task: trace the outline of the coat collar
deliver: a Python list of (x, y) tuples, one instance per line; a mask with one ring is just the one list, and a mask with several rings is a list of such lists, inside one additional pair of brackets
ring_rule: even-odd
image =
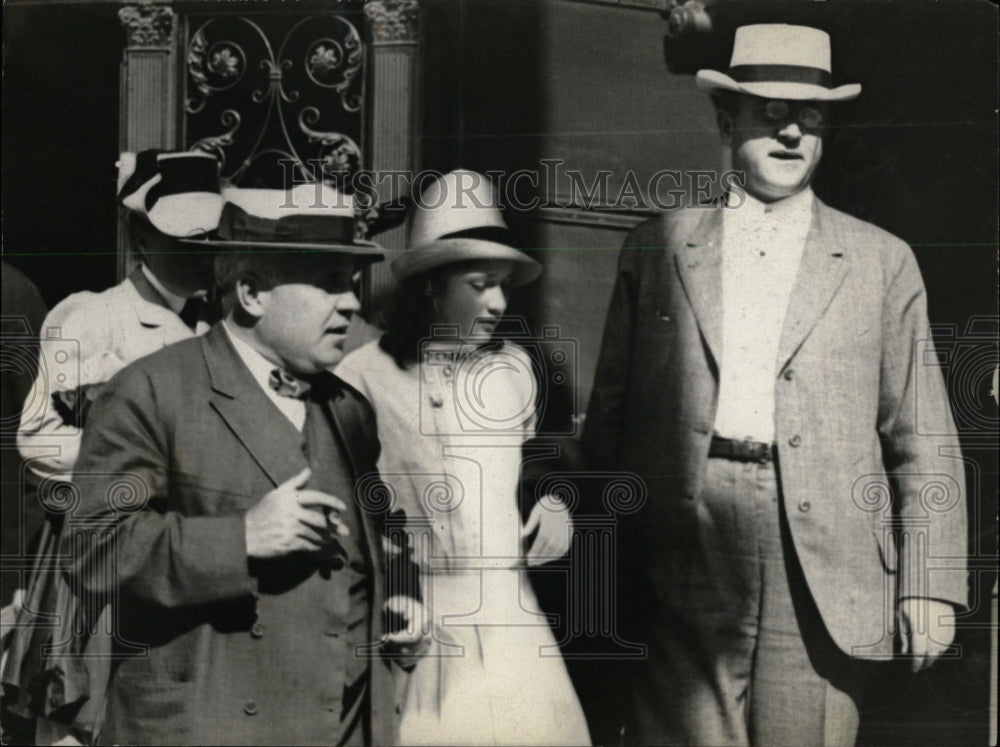
[(847, 253), (849, 245), (840, 235), (833, 211), (814, 197), (813, 217), (786, 314), (779, 346), (779, 374), (784, 368), (800, 347), (828, 307), (843, 281), (848, 269)]
[(177, 314), (171, 310), (166, 300), (156, 289), (144, 274), (141, 265), (137, 265), (127, 278), (126, 285), (131, 286), (130, 300), (139, 321), (143, 326), (152, 327), (159, 327), (174, 321), (179, 321)]
[[(814, 196), (812, 219), (785, 319), (779, 349), (779, 368), (783, 368), (799, 348), (829, 305), (847, 273), (846, 243), (842, 241), (831, 209)], [(717, 366), (721, 360), (722, 344), (721, 272), (723, 223), (723, 208), (717, 207), (706, 211), (689, 236), (683, 239), (676, 255), (677, 268), (704, 340)]]
[[(301, 470), (300, 447), (303, 436), (271, 402), (236, 351), (220, 321), (201, 340), (212, 388), (211, 406), (223, 419), (272, 482), (277, 486)], [(338, 386), (329, 401), (323, 403), (356, 477), (365, 462), (358, 445), (349, 435), (362, 432), (361, 424), (354, 422), (354, 410), (338, 406), (345, 394)], [(339, 384), (340, 380), (333, 376), (334, 381)]]
[(298, 451), (302, 436), (266, 396), (232, 345), (220, 322), (214, 326), (201, 340), (212, 388), (210, 404), (223, 419), (272, 482), (277, 485), (288, 479), (301, 469), (301, 455)]

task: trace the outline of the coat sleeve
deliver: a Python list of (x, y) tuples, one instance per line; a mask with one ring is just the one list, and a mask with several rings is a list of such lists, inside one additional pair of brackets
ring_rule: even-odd
[(604, 328), (601, 346), (591, 395), (581, 439), (583, 450), (592, 466), (599, 469), (613, 469), (619, 461), (620, 439), (624, 422), (635, 336), (638, 283), (643, 241), (643, 228), (629, 234), (619, 256), (615, 282)]
[[(19, 450), (33, 472), (43, 478), (60, 473), (68, 479), (77, 459), (81, 438), (81, 430), (76, 422), (58, 408), (53, 395), (62, 392), (75, 392), (78, 388), (99, 385), (106, 381), (125, 365), (111, 350), (112, 345), (109, 325), (121, 323), (116, 308), (107, 302), (107, 295), (85, 292), (72, 295), (57, 305), (45, 319), (40, 335), (40, 363), (34, 383), (27, 399), (33, 406), (24, 408), (17, 436)], [(59, 336), (50, 338), (50, 332)]]
[(95, 403), (84, 435), (74, 477), (79, 503), (64, 537), (64, 552), (72, 557), (70, 573), (75, 583), (88, 593), (101, 594), (117, 591), (121, 596), (165, 608), (216, 602), (253, 594), (254, 586), (248, 569), (244, 516), (183, 516), (172, 503), (169, 475), (169, 435), (171, 416), (158, 405), (155, 387), (144, 368), (131, 367), (107, 384)]
[(967, 605), (967, 512), (964, 467), (947, 393), (928, 322), (925, 290), (917, 263), (909, 247), (902, 246), (902, 258), (888, 286), (883, 308), (881, 377), (878, 428), (885, 463), (895, 498), (900, 529), (899, 553), (900, 561), (898, 598), (923, 597), (946, 601), (962, 609)]

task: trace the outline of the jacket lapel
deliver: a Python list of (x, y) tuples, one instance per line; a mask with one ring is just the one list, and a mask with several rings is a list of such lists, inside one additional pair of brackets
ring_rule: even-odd
[[(331, 400), (324, 402), (323, 406), (333, 424), (337, 438), (349, 461), (356, 486), (363, 476), (362, 470), (373, 462), (369, 454), (367, 459), (360, 449), (365, 448), (364, 444), (358, 444), (356, 438), (350, 438), (349, 434), (361, 435), (366, 432), (364, 424), (360, 422), (357, 408), (346, 406), (347, 399), (344, 391), (341, 387)], [(366, 509), (365, 503), (358, 501), (357, 493), (354, 498), (359, 513), (372, 560), (376, 565), (377, 573), (380, 566), (380, 534), (373, 524), (374, 518), (371, 511)], [(335, 381), (342, 387), (340, 379), (334, 376)]]
[(676, 252), (677, 269), (705, 342), (715, 361), (717, 370), (721, 360), (721, 331), (722, 327), (721, 274), (722, 210), (718, 208), (707, 211), (693, 232)]
[(297, 448), (301, 441), (301, 435), (266, 396), (233, 347), (220, 323), (214, 326), (202, 339), (203, 349), (212, 384), (211, 404), (275, 486), (301, 470), (301, 451)]
[(830, 304), (843, 281), (848, 269), (848, 263), (845, 257), (845, 243), (840, 241), (825, 205), (815, 198), (812, 221), (786, 314), (779, 349), (779, 374), (795, 354)]

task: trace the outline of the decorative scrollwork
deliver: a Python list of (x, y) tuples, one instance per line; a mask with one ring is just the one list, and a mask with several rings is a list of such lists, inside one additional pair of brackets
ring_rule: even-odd
[(365, 4), (365, 12), (371, 24), (374, 38), (376, 42), (389, 42), (412, 41), (417, 39), (419, 28), (419, 6), (417, 0), (371, 0)]
[(888, 479), (888, 474), (882, 473), (861, 475), (852, 485), (852, 500), (855, 506), (867, 513), (884, 513), (892, 507), (892, 492)]
[(239, 113), (232, 109), (227, 109), (222, 112), (221, 119), (222, 125), (231, 128), (221, 134), (204, 138), (192, 144), (190, 150), (200, 150), (215, 154), (220, 162), (220, 169), (224, 169), (226, 164), (226, 157), (225, 148), (232, 145), (234, 141), (234, 135), (241, 125), (241, 118)]
[(121, 23), (125, 26), (128, 39), (128, 45), (134, 47), (161, 47), (168, 46), (172, 35), (174, 14), (171, 8), (147, 4), (141, 4), (122, 7), (118, 13)]
[(362, 155), (359, 147), (355, 141), (347, 135), (336, 132), (325, 132), (312, 129), (308, 124), (318, 122), (321, 112), (315, 107), (306, 107), (300, 113), (298, 119), (299, 129), (307, 136), (309, 143), (319, 143), (324, 152), (321, 158), (322, 178), (328, 180), (355, 172), (360, 168)]
[(337, 19), (346, 27), (346, 35), (343, 44), (331, 38), (322, 38), (314, 42), (309, 48), (305, 56), (304, 67), (310, 79), (318, 86), (335, 90), (340, 94), (342, 106), (349, 112), (360, 111), (361, 99), (360, 93), (350, 93), (353, 82), (361, 69), (363, 58), (363, 45), (357, 29), (344, 19)]
[[(358, 171), (363, 163), (358, 140), (362, 132), (360, 113), (364, 96), (365, 47), (360, 33), (351, 19), (358, 20), (355, 14), (322, 13), (287, 17), (213, 16), (194, 26), (188, 40), (187, 59), (188, 85), (186, 102), (188, 147), (214, 152), (223, 160), (222, 176), (235, 182), (277, 186), (278, 176), (286, 174), (288, 161), (304, 176), (335, 182)], [(228, 130), (216, 135), (214, 123), (221, 120)], [(329, 94), (338, 93), (340, 107)], [(225, 168), (227, 153), (230, 166)]]

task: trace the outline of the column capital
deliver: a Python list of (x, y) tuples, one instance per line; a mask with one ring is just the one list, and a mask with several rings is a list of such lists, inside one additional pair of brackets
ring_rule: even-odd
[(119, 18), (126, 30), (128, 38), (128, 45), (132, 47), (166, 47), (170, 45), (173, 30), (174, 12), (170, 7), (145, 3), (133, 5), (128, 5), (120, 9), (118, 13)]
[(416, 42), (419, 34), (419, 0), (370, 0), (364, 6), (365, 14), (372, 28), (375, 43), (408, 42)]

